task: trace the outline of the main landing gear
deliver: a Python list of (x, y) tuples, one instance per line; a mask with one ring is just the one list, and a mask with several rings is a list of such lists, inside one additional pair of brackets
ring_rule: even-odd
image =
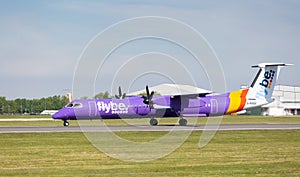
[(67, 120), (63, 120), (63, 126), (68, 127), (69, 126), (69, 122)]
[(179, 125), (182, 126), (186, 126), (187, 124), (187, 120), (183, 118), (180, 118), (179, 121)]
[(156, 126), (158, 123), (157, 119), (153, 118), (151, 118), (150, 121), (150, 125), (152, 126)]
[[(182, 126), (186, 126), (187, 124), (187, 120), (183, 118), (180, 118), (179, 121), (179, 125)], [(150, 124), (151, 126), (155, 126), (159, 124), (158, 123), (157, 119), (153, 118), (150, 119)]]

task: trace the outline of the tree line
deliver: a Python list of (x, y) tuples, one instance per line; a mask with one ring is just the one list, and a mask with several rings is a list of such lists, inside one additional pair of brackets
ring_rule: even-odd
[[(5, 96), (0, 96), (0, 114), (38, 114), (45, 110), (58, 110), (65, 106), (68, 102), (68, 100), (67, 96), (53, 96), (45, 98), (35, 99), (31, 99), (19, 98), (12, 100), (7, 100)], [(109, 98), (111, 97), (107, 91), (103, 93), (101, 92), (95, 95), (94, 98)], [(81, 98), (84, 99), (88, 99), (86, 98)]]
[(57, 110), (61, 108), (67, 104), (69, 99), (65, 96), (54, 96), (45, 98), (37, 99), (32, 99), (18, 98), (14, 100), (7, 100), (4, 96), (0, 97), (0, 114), (38, 114), (42, 112), (44, 110)]

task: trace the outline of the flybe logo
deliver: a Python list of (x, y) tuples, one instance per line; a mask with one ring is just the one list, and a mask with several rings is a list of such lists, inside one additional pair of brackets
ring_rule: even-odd
[(273, 80), (275, 75), (275, 71), (271, 70), (270, 71), (266, 71), (264, 74), (264, 78), (261, 83), (258, 83), (265, 88), (265, 94), (268, 95), (268, 93), (267, 89), (270, 89), (272, 85)]
[(123, 103), (114, 103), (111, 101), (108, 103), (106, 103), (102, 101), (98, 101), (97, 103), (98, 111), (101, 112), (107, 113), (111, 112), (113, 114), (117, 114), (128, 113), (128, 107)]

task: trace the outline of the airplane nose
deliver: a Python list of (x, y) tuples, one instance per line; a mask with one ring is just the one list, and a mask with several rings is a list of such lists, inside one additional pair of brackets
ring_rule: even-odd
[(64, 109), (64, 108), (60, 110), (54, 114), (52, 116), (53, 119), (73, 119), (71, 118), (75, 117), (73, 111), (73, 110), (68, 109)]
[(52, 116), (53, 119), (60, 119), (61, 117), (61, 113), (59, 111), (54, 114)]
[(60, 110), (54, 114), (52, 116), (53, 119), (64, 119), (68, 117), (68, 112), (66, 110), (62, 109)]

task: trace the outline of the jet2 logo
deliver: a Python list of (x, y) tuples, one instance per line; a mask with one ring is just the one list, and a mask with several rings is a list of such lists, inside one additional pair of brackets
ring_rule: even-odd
[(106, 103), (102, 101), (98, 101), (97, 104), (98, 110), (99, 112), (103, 112), (107, 114), (107, 113), (111, 112), (113, 114), (117, 114), (128, 113), (128, 107), (123, 103), (114, 103), (111, 101), (108, 103)]
[(275, 75), (275, 71), (271, 70), (270, 71), (266, 71), (264, 74), (264, 78), (261, 83), (258, 83), (265, 88), (265, 94), (268, 95), (268, 93), (267, 89), (270, 89), (272, 85), (273, 80)]

